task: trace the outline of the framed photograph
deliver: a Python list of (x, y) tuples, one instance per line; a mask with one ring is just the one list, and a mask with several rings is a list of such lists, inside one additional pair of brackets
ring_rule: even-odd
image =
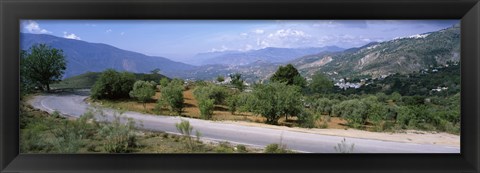
[(20, 1), (1, 1), (1, 37), (0, 172), (119, 172), (329, 172), (478, 172), (480, 167), (478, 146), (479, 134), (479, 28), (480, 6), (477, 0), (405, 1), (236, 1), (78, 1)]

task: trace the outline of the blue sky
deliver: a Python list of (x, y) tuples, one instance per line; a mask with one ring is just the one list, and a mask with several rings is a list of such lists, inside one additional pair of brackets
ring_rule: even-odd
[(391, 40), (397, 37), (402, 37), (439, 30), (460, 22), (459, 20), (21, 20), (21, 33), (48, 34), (71, 39), (76, 39), (96, 43), (105, 43), (123, 49), (155, 56), (161, 56), (180, 61), (185, 60), (197, 53), (216, 51), (232, 50), (245, 51), (259, 49), (267, 47), (283, 47), (287, 48), (328, 46), (333, 45), (345, 48), (361, 46), (370, 42)]

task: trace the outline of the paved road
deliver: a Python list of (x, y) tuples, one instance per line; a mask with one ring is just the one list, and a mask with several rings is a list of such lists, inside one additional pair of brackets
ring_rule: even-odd
[[(254, 127), (195, 119), (167, 116), (151, 115), (134, 112), (124, 112), (122, 116), (134, 119), (141, 124), (140, 128), (157, 131), (162, 131), (170, 133), (178, 133), (174, 125), (182, 119), (188, 120), (195, 130), (201, 131), (202, 138), (218, 141), (224, 141), (262, 147), (272, 143), (279, 143), (280, 141), (287, 146), (287, 148), (301, 152), (318, 153), (332, 153), (336, 152), (334, 148), (344, 137), (314, 134), (258, 127)], [(354, 152), (363, 153), (460, 153), (459, 147), (453, 147), (434, 145), (405, 143), (345, 137), (346, 141), (355, 145)], [(88, 97), (88, 91), (83, 92), (52, 94), (36, 96), (29, 103), (36, 108), (50, 112), (57, 111), (64, 115), (69, 116), (78, 117), (93, 107), (83, 100)], [(115, 111), (111, 109), (103, 109), (104, 115), (102, 120), (111, 121)]]

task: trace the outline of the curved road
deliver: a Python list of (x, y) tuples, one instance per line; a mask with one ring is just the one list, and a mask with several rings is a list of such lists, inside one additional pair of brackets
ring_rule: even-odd
[[(202, 138), (217, 141), (228, 141), (234, 143), (263, 147), (269, 144), (282, 142), (289, 149), (301, 152), (316, 153), (332, 153), (336, 152), (334, 148), (344, 137), (297, 132), (291, 131), (248, 126), (203, 120), (180, 117), (164, 116), (144, 114), (135, 112), (124, 112), (122, 116), (134, 119), (138, 123), (142, 125), (138, 128), (156, 131), (161, 131), (178, 134), (174, 124), (183, 119), (188, 120), (192, 126), (202, 134)], [(354, 152), (357, 153), (460, 153), (460, 147), (454, 147), (435, 145), (406, 143), (345, 137), (347, 143), (354, 143)], [(67, 93), (51, 94), (36, 96), (28, 102), (34, 107), (49, 112), (57, 111), (65, 116), (79, 117), (93, 107), (84, 101), (88, 96), (88, 91), (78, 91), (74, 93)], [(95, 118), (105, 121), (111, 121), (115, 111), (111, 109), (103, 109), (104, 115)]]

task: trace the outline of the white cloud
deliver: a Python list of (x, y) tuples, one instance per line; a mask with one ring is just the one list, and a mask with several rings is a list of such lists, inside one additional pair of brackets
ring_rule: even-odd
[(24, 30), (25, 30), (30, 33), (38, 34), (42, 34), (53, 33), (49, 31), (48, 31), (45, 29), (41, 28), (39, 24), (36, 22), (32, 20), (27, 20), (27, 21), (23, 23), (23, 26)]
[(120, 34), (122, 37), (125, 33), (126, 32), (121, 32)]
[(63, 37), (69, 39), (81, 40), (81, 38), (76, 35), (72, 33), (63, 32), (64, 36), (63, 34)]
[(106, 33), (108, 33), (112, 32), (112, 29), (108, 29), (107, 28)]
[(265, 31), (262, 29), (257, 29), (253, 31), (255, 32), (253, 33), (259, 34), (263, 34)]
[(286, 47), (290, 48), (295, 47), (308, 47), (313, 46), (313, 44), (317, 42), (315, 38), (301, 30), (296, 30), (288, 28), (286, 29), (279, 29), (270, 33), (265, 37), (261, 37), (255, 41), (260, 48), (271, 47)]

